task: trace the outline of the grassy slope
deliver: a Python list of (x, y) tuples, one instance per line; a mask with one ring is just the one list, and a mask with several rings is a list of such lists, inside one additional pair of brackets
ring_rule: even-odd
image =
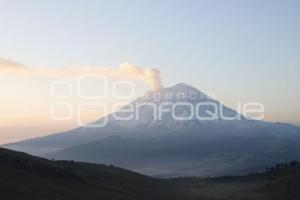
[(167, 183), (125, 170), (110, 166), (62, 161), (51, 161), (35, 157), (25, 154), (3, 149), (0, 149), (0, 200), (13, 199), (42, 199), (46, 200), (49, 199), (53, 200), (58, 199), (103, 199), (107, 200), (120, 199), (146, 199), (182, 199), (182, 195), (187, 196), (177, 192)]
[(21, 153), (0, 148), (0, 200), (25, 199), (59, 200), (70, 199), (74, 200), (81, 199), (128, 200), (161, 200), (177, 199), (184, 200), (215, 199), (213, 200), (230, 199), (257, 200), (278, 199), (291, 200), (300, 199), (300, 166), (284, 166), (266, 173), (239, 177), (201, 178), (181, 178), (165, 180), (155, 179), (112, 166), (73, 162), (69, 161), (51, 161)]
[(300, 199), (300, 165), (296, 166), (286, 165), (281, 168), (258, 174), (254, 174), (246, 176), (209, 178), (182, 178), (172, 179), (171, 181), (180, 188), (186, 188), (190, 194), (193, 194), (201, 199), (229, 200), (233, 199), (250, 200), (293, 200)]

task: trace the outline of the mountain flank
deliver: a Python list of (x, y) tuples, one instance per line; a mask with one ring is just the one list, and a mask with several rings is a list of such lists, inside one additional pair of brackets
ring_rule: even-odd
[[(196, 88), (186, 84), (181, 83), (171, 87), (162, 89), (158, 91), (150, 91), (113, 113), (90, 124), (93, 125), (102, 124), (105, 120), (107, 124), (103, 127), (90, 128), (86, 127), (79, 127), (73, 130), (5, 145), (3, 147), (51, 159), (62, 160), (72, 160), (84, 162), (111, 164), (147, 175), (157, 177), (203, 176), (245, 175), (251, 172), (262, 171), (267, 167), (277, 163), (300, 159), (300, 128), (289, 124), (267, 122), (248, 118), (218, 101), (211, 98)], [(210, 116), (215, 113), (213, 118)]]

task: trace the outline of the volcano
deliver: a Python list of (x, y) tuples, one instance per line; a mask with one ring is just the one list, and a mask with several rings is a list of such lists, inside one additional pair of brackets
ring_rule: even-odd
[(77, 128), (71, 131), (23, 141), (16, 143), (5, 145), (6, 148), (23, 151), (48, 158), (112, 164), (149, 175), (162, 177), (202, 175), (209, 176), (231, 175), (242, 174), (260, 170), (279, 162), (300, 158), (300, 128), (289, 124), (273, 123), (251, 119), (224, 105), (193, 87), (183, 83), (171, 87), (162, 89), (158, 91), (149, 91), (143, 96), (124, 106), (117, 111), (86, 126)]

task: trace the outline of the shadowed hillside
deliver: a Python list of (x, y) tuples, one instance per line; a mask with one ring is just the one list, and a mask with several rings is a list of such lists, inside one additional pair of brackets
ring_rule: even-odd
[(217, 200), (232, 199), (262, 200), (273, 199), (291, 200), (299, 199), (300, 195), (299, 189), (300, 185), (300, 164), (295, 161), (289, 163), (276, 165), (275, 167), (268, 168), (266, 172), (262, 173), (253, 174), (246, 176), (208, 178), (188, 177), (169, 179), (155, 179), (112, 166), (85, 163), (81, 163), (70, 161), (52, 161), (1, 148), (0, 153), (0, 200), (23, 199), (28, 199), (32, 200), (39, 199), (75, 199), (96, 199), (115, 200), (132, 199), (145, 200), (176, 199), (180, 200), (207, 199)]
[(51, 161), (35, 157), (22, 153), (12, 151), (0, 148), (0, 200), (13, 199), (53, 199), (106, 199), (104, 200), (116, 199), (182, 199), (178, 193), (174, 192), (172, 188), (167, 183), (125, 170), (111, 166), (97, 165), (98, 164), (77, 163), (70, 161)]
[(225, 199), (232, 200), (230, 199), (251, 200), (291, 200), (300, 199), (300, 166), (299, 162), (293, 161), (291, 162), (282, 164), (278, 164), (274, 167), (267, 168), (265, 172), (261, 173), (255, 173), (245, 176), (232, 176), (212, 178), (203, 178), (193, 177), (185, 178), (187, 177), (170, 179), (170, 182), (172, 182), (180, 188), (185, 188), (190, 191), (189, 194), (193, 194), (199, 197), (199, 199)]

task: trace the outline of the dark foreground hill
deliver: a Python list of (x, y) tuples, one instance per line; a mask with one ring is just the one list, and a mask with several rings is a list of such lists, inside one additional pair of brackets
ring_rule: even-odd
[(92, 199), (117, 200), (135, 200), (156, 200), (165, 199), (191, 200), (212, 199), (216, 200), (220, 199), (251, 199), (255, 200), (276, 199), (294, 200), (300, 198), (300, 165), (296, 161), (289, 164), (281, 165), (271, 168), (265, 173), (238, 177), (198, 178), (155, 179), (112, 166), (108, 166), (97, 164), (80, 163), (69, 161), (52, 161), (32, 156), (26, 154), (0, 148), (0, 200), (28, 199), (59, 200), (70, 199), (74, 200), (81, 199), (94, 200)]
[(69, 161), (53, 161), (31, 156), (26, 154), (0, 148), (0, 200), (20, 199), (41, 200), (70, 199), (74, 200), (81, 199), (87, 200), (100, 199), (106, 200), (133, 199), (144, 200), (157, 199), (182, 199), (188, 196), (175, 191), (172, 187), (162, 181), (148, 177), (112, 166), (108, 166), (96, 164), (80, 163)]

